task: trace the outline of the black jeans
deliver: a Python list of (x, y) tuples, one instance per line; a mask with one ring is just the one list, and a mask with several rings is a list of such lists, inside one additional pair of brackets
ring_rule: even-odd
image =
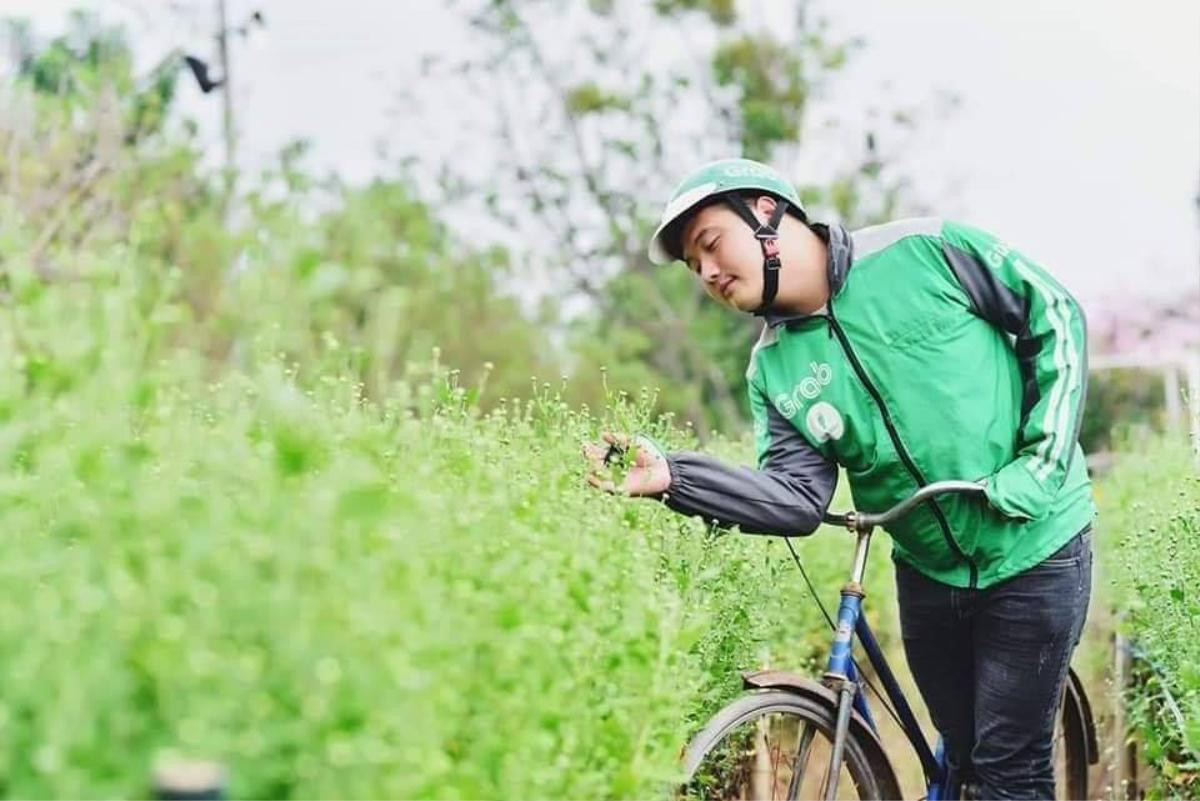
[(907, 660), (934, 723), (945, 740), (950, 763), (965, 780), (978, 782), (982, 799), (1054, 799), (1052, 748), (1055, 719), (1072, 652), (1079, 641), (1090, 598), (1092, 561), (1091, 532), (1086, 529), (1041, 563), (986, 590), (958, 589), (932, 580), (899, 562), (896, 571), (903, 642)]

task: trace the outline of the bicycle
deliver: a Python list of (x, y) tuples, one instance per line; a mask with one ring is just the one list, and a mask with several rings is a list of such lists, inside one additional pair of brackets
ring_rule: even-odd
[[(852, 787), (856, 798), (900, 799), (902, 790), (883, 745), (863, 687), (866, 683), (900, 727), (921, 761), (929, 801), (958, 798), (972, 789), (950, 771), (940, 737), (932, 750), (862, 612), (862, 583), (872, 530), (909, 512), (918, 505), (941, 493), (983, 493), (980, 485), (962, 480), (930, 483), (884, 513), (825, 514), (824, 522), (846, 528), (857, 536), (850, 580), (842, 586), (836, 623), (825, 614), (835, 633), (824, 676), (819, 683), (796, 673), (772, 670), (743, 673), (743, 685), (750, 692), (720, 710), (691, 742), (684, 755), (685, 780), (681, 788), (685, 797), (718, 798), (838, 798), (838, 792)], [(1056, 726), (1056, 781), (1059, 798), (1087, 799), (1089, 765), (1097, 763), (1099, 755), (1090, 705), (1078, 676), (1070, 669)], [(852, 642), (857, 637), (887, 697), (862, 673), (852, 654)], [(793, 548), (792, 554), (803, 573), (803, 567)]]

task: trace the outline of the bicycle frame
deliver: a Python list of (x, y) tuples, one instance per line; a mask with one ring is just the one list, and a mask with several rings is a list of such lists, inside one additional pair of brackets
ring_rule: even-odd
[(971, 482), (945, 481), (923, 487), (907, 499), (881, 514), (851, 512), (844, 515), (825, 515), (825, 522), (846, 527), (857, 536), (850, 580), (842, 586), (833, 642), (822, 682), (838, 696), (835, 735), (829, 768), (826, 778), (826, 799), (835, 799), (852, 708), (858, 712), (873, 730), (878, 731), (860, 682), (852, 655), (853, 637), (857, 635), (896, 712), (906, 736), (918, 755), (927, 782), (927, 800), (943, 801), (957, 795), (956, 778), (951, 775), (940, 737), (935, 751), (930, 749), (918, 722), (862, 613), (863, 590), (862, 583), (872, 533), (875, 527), (902, 515), (934, 495), (941, 492), (982, 493), (983, 487)]
[(879, 731), (865, 695), (852, 654), (852, 643), (855, 636), (861, 645), (901, 723), (902, 730), (919, 757), (926, 780), (928, 801), (943, 801), (955, 795), (940, 738), (935, 752), (929, 746), (913, 711), (905, 696), (862, 611), (864, 594), (860, 585), (868, 551), (871, 531), (859, 532), (851, 580), (842, 587), (834, 638), (823, 681), (839, 695), (839, 706), (833, 753), (826, 785), (829, 799), (836, 796), (837, 775), (840, 770), (850, 708), (858, 712), (873, 730)]

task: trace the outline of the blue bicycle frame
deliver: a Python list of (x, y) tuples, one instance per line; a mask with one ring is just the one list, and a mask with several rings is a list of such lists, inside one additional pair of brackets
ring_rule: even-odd
[(900, 722), (902, 730), (917, 754), (926, 780), (928, 801), (944, 801), (958, 797), (959, 789), (950, 773), (941, 738), (938, 739), (936, 750), (931, 749), (911, 708), (864, 615), (862, 615), (862, 596), (843, 591), (833, 648), (826, 668), (826, 683), (842, 677), (855, 686), (852, 707), (878, 734), (878, 728), (866, 698), (851, 651), (851, 642), (842, 632), (854, 632), (879, 680), (882, 692), (887, 696)]
[(935, 750), (931, 750), (905, 697), (862, 612), (863, 589), (862, 582), (872, 532), (875, 526), (902, 515), (937, 492), (982, 492), (980, 485), (966, 482), (942, 482), (923, 488), (906, 501), (882, 514), (849, 513), (844, 515), (826, 515), (825, 522), (843, 526), (858, 535), (851, 577), (842, 587), (833, 643), (822, 682), (837, 695), (838, 703), (833, 749), (825, 786), (828, 800), (835, 798), (852, 709), (856, 711), (874, 731), (878, 729), (867, 703), (852, 654), (852, 643), (855, 636), (862, 645), (896, 713), (903, 731), (917, 753), (925, 776), (929, 801), (944, 801), (958, 797), (960, 789), (958, 779), (949, 768), (943, 744), (940, 737)]

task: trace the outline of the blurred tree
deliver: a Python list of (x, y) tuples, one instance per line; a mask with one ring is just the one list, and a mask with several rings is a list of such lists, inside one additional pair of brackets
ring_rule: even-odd
[[(716, 308), (683, 270), (652, 270), (644, 246), (664, 196), (683, 171), (703, 161), (740, 154), (772, 162), (793, 175), (816, 220), (834, 217), (852, 226), (879, 221), (911, 208), (906, 177), (892, 165), (919, 116), (919, 109), (867, 110), (865, 124), (847, 123), (845, 109), (821, 109), (816, 102), (861, 42), (835, 38), (824, 20), (810, 20), (808, 0), (797, 0), (769, 19), (730, 0), (658, 0), (651, 6), (626, 0), (459, 0), (454, 4), (475, 34), (467, 58), (427, 58), (424, 86), (436, 88), (426, 103), (463, 107), (471, 121), (490, 108), (490, 127), (463, 122), (440, 171), (447, 200), (468, 204), (482, 198), (481, 211), (533, 251), (523, 270), (576, 311), (573, 332), (577, 398), (598, 395), (596, 364), (606, 365), (609, 387), (659, 386), (661, 404), (693, 421), (702, 437), (712, 427), (729, 427), (746, 418), (743, 370), (760, 323)], [(461, 156), (482, 150), (494, 155), (484, 163)]]
[(1152, 433), (1165, 431), (1167, 427), (1163, 377), (1161, 371), (1152, 369), (1125, 368), (1094, 372), (1089, 377), (1085, 412), (1081, 423), (1080, 442), (1087, 454), (1110, 450), (1113, 446), (1125, 440), (1149, 437)]
[(180, 160), (194, 167), (196, 149), (186, 142), (161, 136), (174, 95), (178, 61), (172, 54), (141, 76), (134, 73), (132, 51), (122, 29), (104, 24), (95, 13), (76, 11), (70, 15), (65, 33), (40, 43), (27, 21), (0, 20), (0, 35), (15, 79), (1, 99), (0, 140), (8, 157), (0, 165), (0, 180), (11, 203), (10, 213), (38, 232), (26, 255), (47, 276), (69, 273), (49, 255), (54, 246), (77, 247), (94, 238), (124, 238), (132, 211), (162, 188), (162, 171), (191, 184), (190, 195), (203, 188), (203, 180), (192, 177)]
[[(378, 180), (362, 187), (348, 187), (335, 180), (323, 187), (326, 211), (309, 220), (296, 202), (304, 174), (286, 157), (275, 177), (294, 188), (292, 193), (272, 202), (260, 189), (252, 192), (247, 203), (259, 228), (261, 242), (250, 245), (247, 258), (262, 267), (240, 275), (237, 317), (250, 330), (269, 336), (268, 356), (282, 352), (300, 364), (322, 364), (311, 355), (333, 348), (374, 397), (385, 397), (393, 380), (421, 369), (436, 349), (442, 363), (460, 372), (462, 385), (476, 392), (487, 386), (481, 406), (490, 408), (499, 397), (528, 397), (531, 376), (559, 374), (541, 328), (524, 314), (517, 300), (499, 289), (510, 269), (508, 253), (497, 247), (481, 250), (464, 247), (403, 180)], [(263, 302), (286, 310), (287, 325), (279, 328), (277, 316), (254, 322), (257, 307)]]
[[(181, 60), (174, 53), (145, 75), (135, 76), (133, 54), (122, 29), (105, 26), (94, 16), (76, 12), (64, 34), (41, 42), (26, 23), (0, 20), (15, 79), (0, 96), (0, 290), (11, 286), (14, 273), (29, 271), (42, 283), (90, 283), (116, 263), (137, 290), (147, 316), (162, 304), (171, 307), (170, 343), (206, 354), (217, 371), (231, 359), (248, 368), (259, 355), (276, 360), (281, 354), (312, 379), (328, 367), (353, 370), (366, 392), (385, 395), (393, 381), (427, 365), (436, 347), (445, 366), (460, 370), (463, 386), (476, 390), (487, 380), (485, 407), (500, 396), (529, 395), (530, 375), (559, 375), (541, 326), (530, 321), (517, 301), (499, 290), (510, 264), (504, 249), (467, 244), (438, 222), (404, 178), (352, 188), (334, 179), (314, 180), (304, 164), (305, 143), (294, 143), (281, 150), (277, 163), (246, 183), (246, 213), (239, 226), (225, 224), (222, 174), (205, 166), (204, 152), (192, 123), (165, 125)], [(147, 321), (147, 360), (160, 358), (149, 331), (161, 331)]]
[(144, 75), (135, 75), (132, 50), (122, 27), (104, 23), (96, 12), (76, 10), (69, 15), (66, 31), (39, 45), (28, 20), (6, 19), (0, 38), (6, 45), (18, 79), (28, 85), (38, 94), (55, 96), (72, 108), (90, 107), (101, 101), (116, 104), (125, 124), (124, 137), (128, 144), (161, 129), (174, 96), (179, 64), (177, 51), (172, 51)]

